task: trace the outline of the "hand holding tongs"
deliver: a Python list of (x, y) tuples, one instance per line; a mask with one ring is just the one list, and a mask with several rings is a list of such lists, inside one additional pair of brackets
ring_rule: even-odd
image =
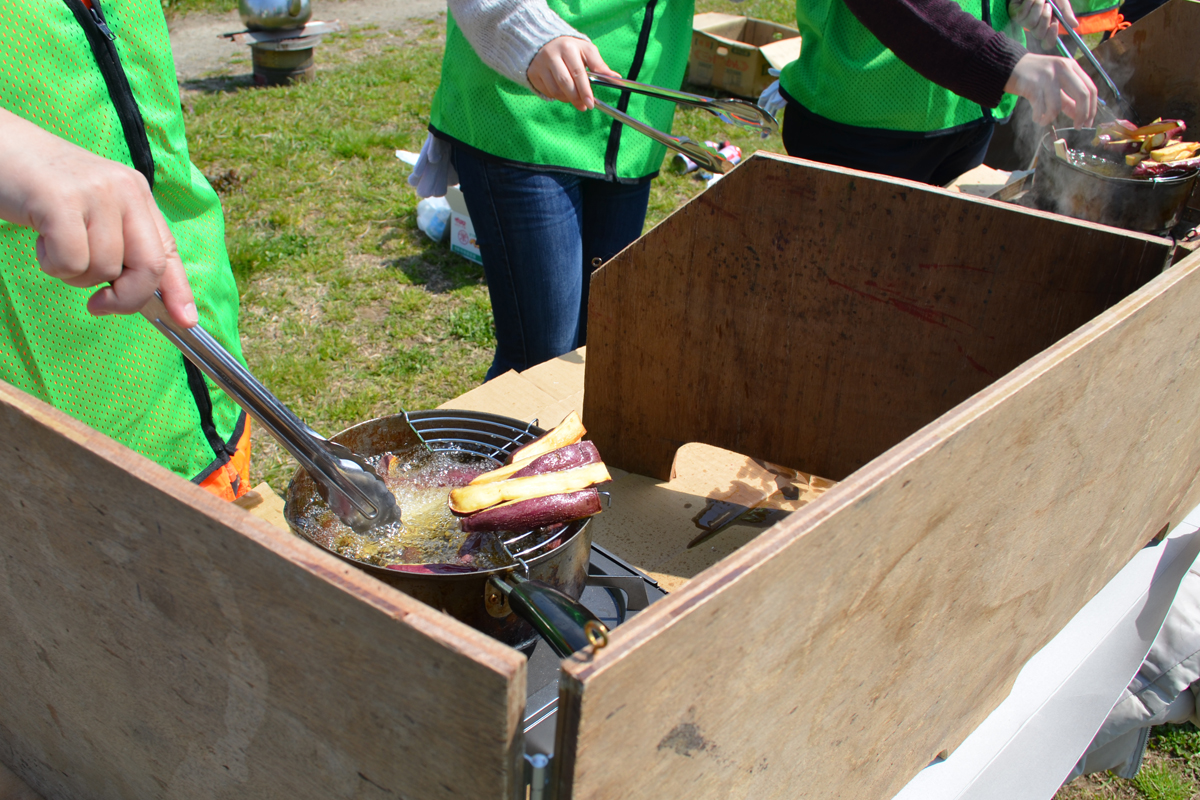
[(160, 293), (156, 292), (140, 312), (193, 363), (205, 373), (287, 449), (313, 478), (321, 496), (340, 519), (357, 532), (365, 532), (379, 525), (400, 520), (400, 512), (393, 495), (381, 478), (364, 460), (342, 445), (327, 440), (315, 433), (275, 397), (200, 325), (185, 329), (170, 318)]
[[(1121, 113), (1127, 114), (1129, 120), (1136, 123), (1132, 106), (1127, 102), (1118, 89), (1115, 83), (1079, 34), (1066, 21), (1061, 11), (1054, 0), (1046, 0), (1057, 21), (1067, 32), (1072, 41), (1083, 53), (1085, 57), (1091, 64), (1108, 87)], [(1056, 35), (1056, 44), (1061, 55), (1069, 59), (1074, 58), (1061, 40)], [(1107, 106), (1101, 98), (1098, 103), (1107, 110)]]
[[(639, 83), (621, 78), (589, 73), (589, 78), (592, 83), (637, 93), (705, 110), (727, 123), (758, 130), (765, 136), (778, 132), (778, 125), (771, 113), (748, 101), (731, 99), (719, 100), (689, 93)], [(726, 173), (734, 166), (727, 159), (686, 137), (666, 134), (595, 98), (595, 106), (618, 121), (683, 154), (711, 171), (722, 174)]]

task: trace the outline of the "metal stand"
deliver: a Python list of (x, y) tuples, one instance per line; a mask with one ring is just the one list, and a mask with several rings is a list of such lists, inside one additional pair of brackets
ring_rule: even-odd
[(314, 48), (321, 43), (324, 35), (342, 30), (342, 24), (337, 20), (328, 22), (313, 21), (300, 28), (288, 30), (260, 31), (243, 31), (221, 35), (221, 37), (240, 44), (248, 44), (251, 48), (254, 83), (260, 86), (277, 86), (311, 81), (315, 74)]

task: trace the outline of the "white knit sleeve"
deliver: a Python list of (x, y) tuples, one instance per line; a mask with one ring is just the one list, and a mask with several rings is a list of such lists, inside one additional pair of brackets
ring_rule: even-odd
[(502, 75), (531, 89), (526, 74), (527, 68), (540, 49), (551, 40), (565, 35), (589, 41), (588, 37), (573, 28), (549, 8), (545, 0), (448, 0), (449, 10), (458, 26), (483, 62)]

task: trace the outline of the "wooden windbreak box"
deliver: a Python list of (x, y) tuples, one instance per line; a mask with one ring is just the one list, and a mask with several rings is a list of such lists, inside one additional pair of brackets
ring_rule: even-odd
[[(661, 477), (674, 447), (697, 440), (837, 479), (839, 484), (614, 631), (607, 647), (564, 661), (554, 781), (559, 798), (889, 797), (932, 758), (954, 747), (1006, 694), (1018, 670), (1135, 552), (1198, 503), (1200, 364), (1200, 258), (1191, 257), (1162, 273), (1170, 243), (903, 182), (777, 157), (754, 156), (606, 265), (593, 280), (584, 410), (591, 433), (614, 466)], [(518, 654), (173, 476), (18, 391), (0, 390), (0, 758), (48, 798), (509, 798), (521, 795), (525, 661)]]

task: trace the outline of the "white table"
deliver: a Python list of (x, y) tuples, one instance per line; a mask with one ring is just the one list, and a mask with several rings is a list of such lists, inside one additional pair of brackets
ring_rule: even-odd
[(916, 776), (893, 800), (1014, 800), (1051, 798), (1074, 766), (1140, 666), (1160, 628), (1186, 572), (1200, 552), (1200, 507), (1196, 508), (1159, 545), (1141, 550), (1021, 671), (1009, 697), (945, 760), (933, 763)]

